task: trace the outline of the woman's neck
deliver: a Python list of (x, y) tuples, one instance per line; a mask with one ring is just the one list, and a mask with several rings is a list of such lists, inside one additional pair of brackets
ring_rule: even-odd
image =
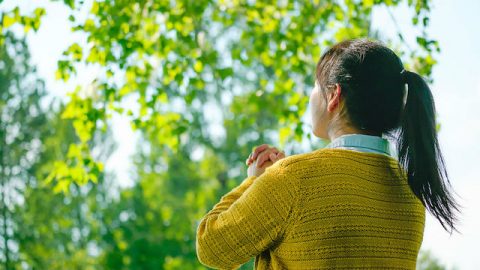
[(330, 141), (332, 141), (337, 138), (343, 135), (352, 134), (361, 134), (375, 136), (382, 136), (382, 134), (377, 133), (355, 128), (356, 127), (348, 126), (342, 126), (344, 127), (329, 130), (328, 134)]

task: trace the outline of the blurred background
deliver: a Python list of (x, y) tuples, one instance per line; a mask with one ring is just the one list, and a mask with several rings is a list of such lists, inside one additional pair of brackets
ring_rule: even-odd
[[(254, 146), (266, 143), (282, 148), (288, 156), (320, 148), (329, 143), (311, 136), (308, 100), (313, 85), (315, 65), (324, 50), (335, 43), (348, 38), (369, 37), (381, 40), (400, 55), (406, 67), (423, 75), (430, 83), (436, 104), (440, 143), (446, 162), (452, 187), (463, 210), (460, 216), (459, 233), (448, 234), (429, 213), (417, 269), (480, 269), (477, 244), (480, 240), (480, 185), (478, 177), (480, 126), (480, 102), (479, 1), (413, 0), (276, 1), (272, 2), (232, 0), (164, 1), (157, 0), (125, 1), (70, 0), (58, 1), (37, 0), (27, 1), (5, 0), (0, 3), (0, 269), (207, 269), (198, 262), (195, 252), (195, 234), (197, 223), (223, 195), (246, 178), (245, 160)], [(253, 269), (253, 259), (241, 268)]]

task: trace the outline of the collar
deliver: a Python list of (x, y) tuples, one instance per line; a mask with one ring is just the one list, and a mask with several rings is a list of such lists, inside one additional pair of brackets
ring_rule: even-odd
[(368, 135), (362, 134), (346, 134), (336, 138), (329, 143), (325, 148), (355, 148), (369, 152), (377, 152), (391, 156), (390, 146), (388, 140), (379, 136)]

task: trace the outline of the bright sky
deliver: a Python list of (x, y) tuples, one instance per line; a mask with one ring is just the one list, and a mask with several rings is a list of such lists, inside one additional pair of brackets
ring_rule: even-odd
[[(439, 135), (440, 142), (453, 188), (462, 197), (458, 200), (465, 207), (459, 228), (463, 235), (454, 234), (450, 236), (431, 215), (427, 215), (427, 220), (422, 248), (431, 250), (447, 266), (456, 266), (460, 269), (471, 270), (480, 269), (480, 260), (478, 256), (478, 243), (480, 243), (480, 187), (478, 166), (480, 165), (480, 144), (475, 143), (480, 140), (480, 67), (480, 33), (478, 29), (480, 22), (478, 14), (480, 7), (480, 1), (476, 0), (452, 1), (448, 0), (435, 0), (432, 8), (429, 32), (431, 37), (439, 40), (442, 51), (438, 59), (439, 63), (435, 66), (433, 76), (435, 82), (431, 87), (435, 99), (439, 120), (442, 126)], [(27, 11), (39, 6), (46, 7), (47, 12), (38, 33), (30, 34), (28, 40), (32, 54), (32, 61), (38, 68), (39, 74), (46, 82), (51, 96), (65, 99), (66, 93), (72, 90), (76, 84), (90, 82), (95, 77), (95, 69), (79, 69), (78, 76), (66, 85), (55, 80), (56, 61), (60, 58), (62, 52), (73, 42), (82, 40), (82, 36), (72, 34), (69, 30), (68, 11), (61, 3), (42, 0), (20, 2), (23, 10)], [(107, 164), (107, 169), (115, 172), (121, 185), (130, 186), (129, 171), (131, 164), (129, 157), (135, 150), (134, 135), (128, 123), (118, 117), (114, 119), (114, 137), (120, 146)], [(385, 10), (381, 9), (374, 12), (374, 26), (391, 36), (397, 30)], [(410, 46), (414, 45), (409, 17), (411, 13), (404, 8), (393, 10), (399, 26), (410, 42)], [(0, 6), (0, 10), (7, 10), (19, 3), (15, 0), (7, 0)]]

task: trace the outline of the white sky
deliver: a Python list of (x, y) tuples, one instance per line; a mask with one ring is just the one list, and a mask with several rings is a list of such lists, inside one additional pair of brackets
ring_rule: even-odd
[[(478, 258), (478, 243), (480, 243), (480, 187), (478, 166), (480, 165), (480, 127), (480, 71), (480, 19), (478, 13), (480, 9), (480, 1), (474, 0), (455, 1), (445, 0), (435, 0), (432, 8), (429, 31), (431, 37), (439, 40), (442, 51), (438, 59), (439, 63), (435, 66), (433, 75), (435, 82), (431, 87), (435, 98), (439, 120), (442, 126), (439, 136), (440, 143), (454, 190), (462, 197), (459, 201), (465, 207), (459, 228), (462, 234), (450, 236), (431, 215), (427, 215), (427, 219), (422, 249), (429, 249), (446, 265), (468, 270), (480, 269), (480, 258)], [(90, 82), (95, 77), (95, 68), (83, 68), (78, 71), (78, 76), (66, 85), (55, 80), (56, 62), (70, 43), (77, 41), (82, 42), (82, 35), (70, 33), (69, 11), (60, 3), (41, 0), (19, 2), (24, 12), (39, 6), (46, 7), (47, 13), (38, 32), (28, 37), (33, 63), (37, 65), (40, 76), (45, 80), (51, 96), (65, 99), (67, 93), (80, 83)], [(116, 116), (114, 120), (114, 137), (120, 146), (107, 164), (107, 169), (115, 172), (121, 186), (130, 186), (129, 171), (131, 164), (129, 157), (135, 150), (134, 135), (128, 122)], [(404, 8), (393, 10), (398, 23), (411, 46), (415, 45), (409, 17), (411, 13)], [(383, 8), (374, 12), (374, 25), (391, 36), (396, 30), (390, 18)], [(19, 3), (14, 0), (8, 0), (0, 5), (0, 10), (7, 10)]]

